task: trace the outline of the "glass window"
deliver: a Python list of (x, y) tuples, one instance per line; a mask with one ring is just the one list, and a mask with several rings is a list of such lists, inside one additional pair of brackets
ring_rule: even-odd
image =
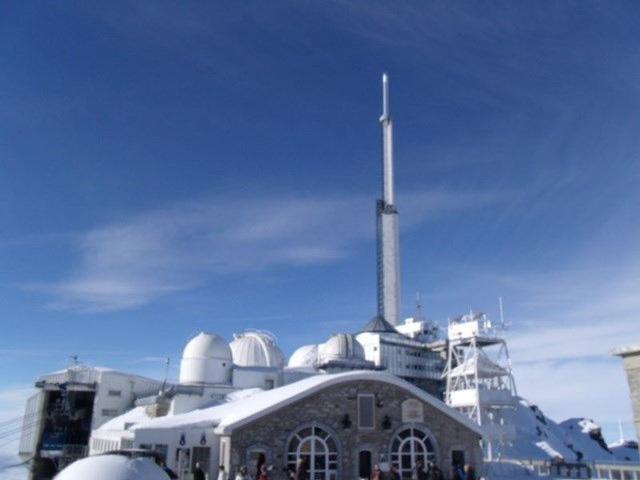
[(157, 452), (162, 460), (162, 461), (166, 463), (167, 456), (168, 450), (168, 446), (165, 444), (155, 444), (154, 447), (155, 452)]
[(120, 391), (122, 390), (108, 390), (108, 396), (115, 397), (120, 397), (122, 392)]
[(118, 414), (118, 410), (116, 409), (102, 409), (102, 416), (115, 416)]
[(372, 394), (360, 394), (358, 397), (358, 428), (363, 429), (371, 429), (375, 428), (375, 396)]
[(408, 479), (412, 478), (413, 471), (419, 460), (425, 467), (428, 462), (435, 462), (435, 452), (432, 441), (425, 432), (417, 428), (411, 427), (402, 430), (393, 439), (391, 445), (391, 462), (397, 467), (402, 479)]
[(335, 441), (332, 437), (330, 433), (318, 426), (305, 428), (296, 433), (290, 441), (287, 450), (287, 468), (291, 471), (295, 471), (300, 460), (304, 463), (308, 478), (315, 480), (332, 480), (337, 478), (338, 460), (338, 454)]

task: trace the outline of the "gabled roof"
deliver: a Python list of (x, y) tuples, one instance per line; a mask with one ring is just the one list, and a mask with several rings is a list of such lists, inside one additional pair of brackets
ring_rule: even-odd
[(396, 329), (387, 321), (382, 316), (378, 315), (370, 320), (365, 326), (362, 332), (379, 332), (398, 333)]
[(319, 374), (275, 389), (264, 391), (237, 401), (173, 416), (158, 418), (137, 426), (133, 430), (195, 427), (200, 428), (215, 428), (215, 433), (227, 435), (242, 426), (329, 387), (355, 381), (377, 381), (393, 385), (403, 389), (437, 410), (453, 419), (479, 435), (483, 435), (480, 427), (468, 418), (431, 395), (398, 377), (384, 372), (370, 371), (353, 371), (339, 374)]

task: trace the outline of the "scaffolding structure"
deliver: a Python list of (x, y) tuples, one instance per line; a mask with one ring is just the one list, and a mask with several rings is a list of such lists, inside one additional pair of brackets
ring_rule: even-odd
[(517, 401), (517, 390), (511, 371), (511, 363), (506, 341), (498, 334), (498, 330), (484, 313), (470, 313), (451, 321), (448, 328), (448, 349), (447, 364), (444, 374), (446, 381), (445, 401), (450, 406), (458, 410), (483, 428), (483, 449), (487, 460), (492, 460), (499, 452), (501, 444), (515, 440), (514, 414)]

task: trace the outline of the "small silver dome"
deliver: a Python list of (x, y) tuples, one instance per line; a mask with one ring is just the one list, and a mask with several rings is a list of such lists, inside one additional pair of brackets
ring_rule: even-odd
[(288, 363), (288, 367), (295, 368), (317, 368), (318, 362), (318, 346), (314, 344), (309, 345), (305, 345), (298, 348), (291, 356)]
[(319, 346), (319, 356), (321, 364), (333, 361), (350, 360), (365, 360), (365, 354), (364, 349), (361, 344), (357, 341), (353, 335), (343, 333), (334, 335), (325, 343)]
[(229, 344), (233, 357), (233, 361), (236, 365), (243, 366), (273, 367), (282, 368), (285, 363), (284, 355), (276, 343), (275, 337), (267, 332), (257, 331), (248, 331), (235, 336), (234, 340)]
[(211, 384), (230, 383), (231, 379), (231, 373), (233, 362), (231, 350), (225, 339), (217, 335), (203, 332), (188, 342), (184, 350), (181, 363), (180, 376), (180, 383), (185, 384)]

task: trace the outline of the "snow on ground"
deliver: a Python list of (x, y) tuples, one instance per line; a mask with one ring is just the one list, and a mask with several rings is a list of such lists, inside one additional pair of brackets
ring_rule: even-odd
[(529, 480), (537, 478), (541, 478), (533, 471), (528, 468), (517, 463), (507, 462), (485, 462), (483, 469), (483, 476), (490, 480)]
[(600, 426), (590, 419), (580, 418), (571, 418), (560, 423), (560, 427), (564, 430), (566, 435), (565, 439), (568, 446), (576, 452), (577, 460), (598, 461), (615, 461), (615, 458), (609, 449), (602, 435)]
[(514, 419), (516, 431), (516, 440), (505, 444), (497, 448), (496, 456), (503, 459), (540, 460), (563, 459), (568, 462), (614, 462), (624, 460), (626, 450), (619, 450), (619, 455), (614, 454), (608, 447), (602, 436), (600, 427), (592, 420), (583, 418), (574, 418), (558, 423), (545, 416), (539, 409), (522, 398), (518, 398)]
[(638, 448), (638, 442), (629, 440), (625, 441), (617, 442), (609, 446), (615, 458), (619, 461), (625, 461), (640, 462), (640, 452)]

